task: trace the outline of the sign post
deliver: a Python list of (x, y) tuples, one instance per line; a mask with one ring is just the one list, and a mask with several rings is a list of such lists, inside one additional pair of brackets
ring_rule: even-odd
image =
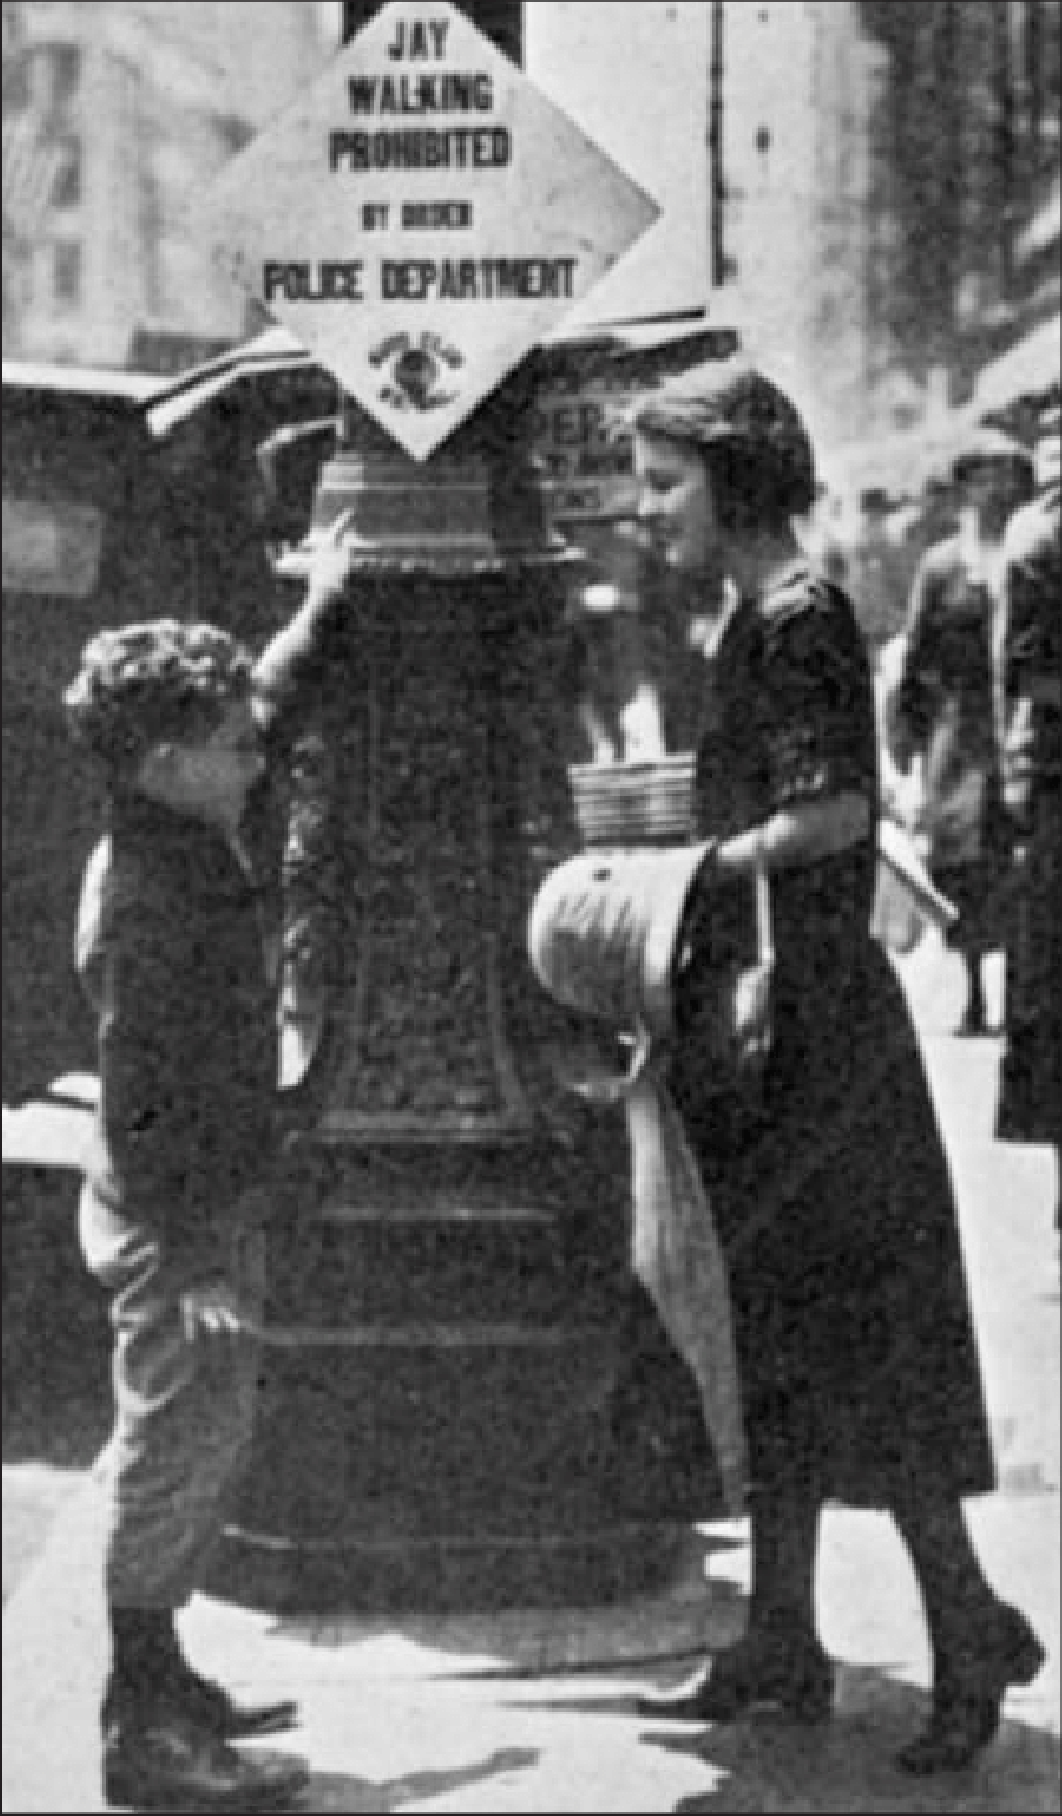
[(290, 1161), (291, 1219), (273, 1239), (265, 1376), (253, 1461), (234, 1536), (290, 1584), (340, 1578), (419, 1593), (418, 1558), (452, 1589), (460, 1563), (527, 1598), (566, 1570), (580, 1594), (593, 1594), (595, 1562), (609, 1584), (667, 1566), (667, 1545), (623, 1547), (634, 1514), (661, 1495), (676, 1520), (709, 1501), (666, 1366), (653, 1379), (666, 1382), (680, 1488), (660, 1444), (647, 1471), (636, 1394), (621, 1396), (639, 1431), (611, 1430), (610, 1407), (630, 1341), (629, 1163), (622, 1111), (589, 1110), (557, 1083), (555, 1012), (531, 973), (524, 946), (528, 909), (544, 868), (576, 843), (566, 761), (575, 726), (565, 621), (573, 553), (550, 533), (530, 460), (531, 354), (656, 218), (657, 207), (448, 0), (391, 0), (345, 45), (312, 88), (227, 167), (203, 211), (214, 254), (251, 296), (308, 347), (345, 392), (339, 445), (320, 471), (309, 540), (343, 510), (352, 516), (349, 636), (333, 660), (300, 771), (285, 987), (294, 1067), (323, 1109)]
[(302, 340), (368, 414), (416, 461), (426, 460), (534, 346), (552, 332), (656, 219), (658, 207), (447, 0), (391, 0), (336, 57), (312, 88), (227, 167), (209, 197), (202, 221), (216, 260), (255, 301)]

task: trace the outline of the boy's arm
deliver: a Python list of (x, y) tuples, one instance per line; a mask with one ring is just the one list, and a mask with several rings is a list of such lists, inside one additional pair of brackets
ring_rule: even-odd
[(262, 734), (275, 745), (284, 743), (295, 735), (325, 677), (329, 652), (337, 630), (349, 610), (346, 593), (349, 565), (346, 537), (351, 525), (351, 512), (345, 511), (333, 522), (314, 554), (303, 603), (286, 625), (273, 637), (255, 665), (252, 678), (254, 714)]

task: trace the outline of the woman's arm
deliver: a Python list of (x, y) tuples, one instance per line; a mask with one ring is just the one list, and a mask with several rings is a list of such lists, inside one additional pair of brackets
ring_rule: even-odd
[(716, 865), (722, 873), (735, 876), (752, 875), (764, 864), (768, 870), (795, 868), (811, 864), (864, 842), (871, 828), (871, 811), (866, 796), (848, 789), (832, 797), (780, 808), (761, 824), (723, 842), (716, 853)]
[(749, 702), (750, 720), (756, 725), (763, 769), (765, 800), (757, 823), (722, 841), (715, 859), (720, 872), (737, 876), (804, 867), (863, 843), (872, 835), (876, 808), (877, 746), (873, 685), (863, 640), (846, 601), (815, 588), (781, 597), (766, 616), (763, 658), (756, 692)]

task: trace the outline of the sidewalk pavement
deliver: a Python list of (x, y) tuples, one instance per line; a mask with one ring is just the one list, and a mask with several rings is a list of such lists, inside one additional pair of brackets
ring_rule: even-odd
[[(712, 1524), (696, 1531), (669, 1591), (603, 1607), (277, 1618), (215, 1598), (197, 1597), (182, 1618), (182, 1635), (196, 1665), (246, 1693), (294, 1692), (302, 1699), (303, 1726), (272, 1745), (305, 1755), (313, 1775), (302, 1809), (321, 1812), (438, 1811), (1057, 1811), (1059, 1807), (1059, 1327), (1057, 1243), (1051, 1225), (1053, 1175), (1046, 1151), (999, 1147), (989, 1139), (997, 1054), (991, 1041), (960, 1043), (945, 1033), (957, 1013), (955, 977), (944, 956), (919, 949), (903, 972), (922, 1026), (938, 1107), (957, 1175), (964, 1238), (1000, 1471), (1000, 1492), (969, 1504), (970, 1526), (991, 1581), (1031, 1617), (1050, 1655), (1035, 1685), (1009, 1696), (1000, 1735), (969, 1773), (927, 1781), (907, 1780), (891, 1763), (895, 1751), (926, 1719), (929, 1661), (917, 1590), (889, 1518), (830, 1506), (824, 1515), (818, 1587), (821, 1636), (840, 1662), (837, 1716), (826, 1728), (807, 1730), (764, 1717), (729, 1728), (700, 1729), (643, 1721), (632, 1708), (635, 1688), (679, 1677), (700, 1645), (724, 1645), (741, 1631), (749, 1561), (743, 1522)], [(5, 1610), (3, 1625), (3, 1810), (101, 1810), (96, 1713), (106, 1662), (98, 1487), (92, 1482), (59, 1514), (46, 1546)]]

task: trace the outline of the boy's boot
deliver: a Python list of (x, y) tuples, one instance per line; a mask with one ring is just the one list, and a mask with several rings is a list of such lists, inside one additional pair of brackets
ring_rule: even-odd
[(104, 1791), (108, 1803), (152, 1810), (210, 1812), (279, 1810), (293, 1802), (305, 1785), (309, 1776), (302, 1760), (275, 1757), (258, 1761), (228, 1745), (213, 1728), (195, 1720), (167, 1690), (167, 1668), (175, 1639), (171, 1614), (154, 1610), (124, 1610), (112, 1612), (112, 1663), (102, 1709)]

